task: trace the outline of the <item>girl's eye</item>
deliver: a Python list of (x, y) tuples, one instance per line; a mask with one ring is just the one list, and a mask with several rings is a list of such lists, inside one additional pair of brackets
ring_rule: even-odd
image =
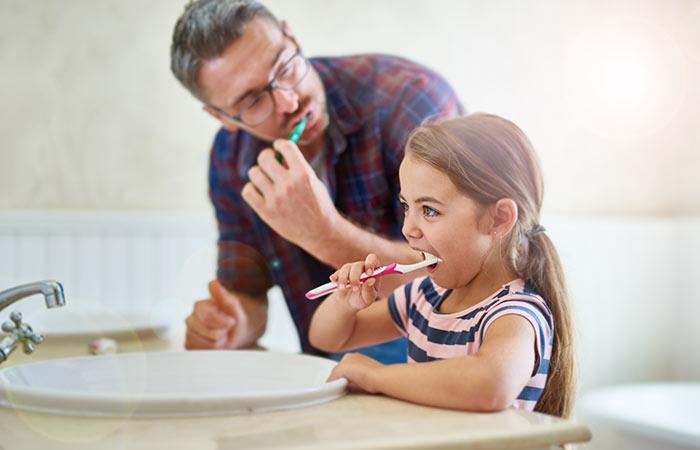
[(439, 212), (436, 210), (428, 206), (423, 206), (423, 213), (425, 217), (429, 217), (430, 218), (435, 217), (439, 215)]
[(400, 202), (400, 205), (404, 213), (404, 215), (407, 214), (408, 210), (408, 206), (407, 203), (403, 202)]

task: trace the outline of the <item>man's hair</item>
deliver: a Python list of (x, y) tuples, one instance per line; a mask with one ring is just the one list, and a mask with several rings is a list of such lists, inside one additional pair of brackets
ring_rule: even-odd
[(171, 47), (171, 70), (180, 83), (196, 97), (206, 103), (197, 81), (199, 70), (203, 62), (220, 56), (225, 50), (229, 46), (244, 33), (246, 26), (255, 18), (265, 18), (279, 26), (278, 20), (266, 7), (254, 0), (192, 0), (187, 4), (174, 29)]

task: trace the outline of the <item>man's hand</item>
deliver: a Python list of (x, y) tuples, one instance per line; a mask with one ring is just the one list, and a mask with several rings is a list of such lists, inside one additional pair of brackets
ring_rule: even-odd
[(212, 298), (196, 302), (192, 314), (186, 318), (187, 329), (185, 343), (185, 349), (225, 349), (244, 348), (253, 346), (264, 333), (267, 319), (267, 302), (240, 294), (231, 293), (216, 280), (209, 282), (208, 288)]
[[(285, 239), (303, 248), (320, 237), (328, 236), (340, 216), (333, 203), (324, 184), (316, 175), (297, 146), (288, 140), (277, 139), (273, 144), (274, 149), (268, 147), (258, 155), (258, 164), (248, 171), (249, 181), (243, 188), (241, 193), (242, 197), (253, 209), (261, 219)], [(283, 163), (278, 162), (275, 157), (275, 149), (283, 155)]]

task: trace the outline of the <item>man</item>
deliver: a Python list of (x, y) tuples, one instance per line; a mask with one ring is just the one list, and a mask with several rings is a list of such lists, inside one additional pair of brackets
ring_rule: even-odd
[[(175, 27), (171, 52), (171, 69), (180, 82), (204, 104), (204, 110), (222, 123), (211, 153), (209, 184), (220, 232), (217, 280), (208, 284), (211, 298), (197, 302), (187, 321), (186, 348), (240, 348), (254, 345), (265, 329), (267, 315), (266, 290), (275, 284), (281, 286), (305, 352), (318, 353), (307, 341), (308, 325), (318, 301), (306, 301), (304, 292), (327, 281), (334, 269), (349, 261), (364, 259), (369, 252), (377, 253), (382, 261), (416, 262), (420, 257), (401, 238), (403, 211), (399, 204), (398, 169), (408, 133), (426, 119), (463, 112), (451, 87), (435, 73), (405, 59), (376, 55), (307, 59), (287, 22), (277, 20), (261, 3), (239, 0), (200, 0), (189, 3)], [(365, 352), (386, 363), (405, 360), (405, 342), (393, 342)], [(305, 116), (308, 122), (297, 145), (287, 139), (291, 131)], [(407, 280), (398, 278), (384, 281), (384, 295)]]

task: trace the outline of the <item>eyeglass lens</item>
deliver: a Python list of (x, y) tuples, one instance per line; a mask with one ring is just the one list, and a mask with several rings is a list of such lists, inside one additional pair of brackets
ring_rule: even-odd
[(274, 99), (272, 95), (272, 90), (277, 88), (285, 90), (290, 90), (296, 87), (300, 83), (307, 73), (309, 69), (309, 64), (305, 57), (298, 52), (282, 67), (271, 82), (268, 88), (255, 96), (245, 108), (241, 110), (240, 115), (242, 121), (247, 124), (253, 126), (259, 125), (267, 119), (274, 109)]

